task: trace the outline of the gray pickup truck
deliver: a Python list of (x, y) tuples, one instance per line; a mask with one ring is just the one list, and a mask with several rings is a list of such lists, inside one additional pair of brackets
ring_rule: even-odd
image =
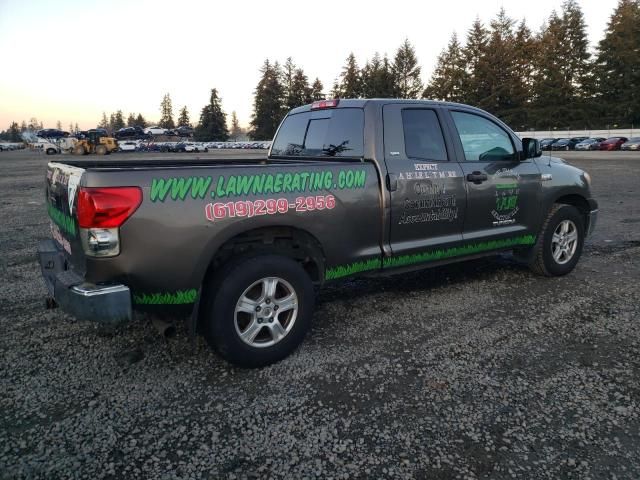
[(511, 250), (537, 273), (550, 276), (568, 274), (577, 264), (585, 239), (595, 226), (598, 208), (590, 193), (590, 175), (556, 158), (542, 157), (537, 139), (519, 138), (503, 122), (483, 111), (466, 105), (412, 100), (340, 100), (325, 100), (292, 110), (282, 121), (266, 159), (229, 160), (97, 160), (75, 159), (47, 165), (46, 195), (52, 238), (38, 245), (39, 261), (51, 296), (47, 299), (50, 306), (58, 305), (77, 318), (106, 323), (129, 321), (135, 311), (188, 313), (190, 333), (202, 332), (209, 344), (227, 361), (246, 367), (262, 366), (283, 359), (300, 344), (311, 323), (316, 286), (357, 275), (387, 275)]

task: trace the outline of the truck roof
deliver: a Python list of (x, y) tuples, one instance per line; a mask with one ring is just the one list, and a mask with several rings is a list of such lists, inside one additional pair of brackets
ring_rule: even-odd
[[(391, 103), (396, 104), (400, 103), (413, 104), (436, 105), (455, 106), (473, 109), (476, 108), (465, 104), (451, 102), (447, 102), (425, 99), (407, 99), (385, 98), (361, 99), (346, 99), (340, 98), (339, 103), (337, 108), (364, 108), (370, 104), (375, 104), (382, 105)], [(289, 113), (290, 114), (300, 113), (311, 110), (312, 103), (292, 109)]]

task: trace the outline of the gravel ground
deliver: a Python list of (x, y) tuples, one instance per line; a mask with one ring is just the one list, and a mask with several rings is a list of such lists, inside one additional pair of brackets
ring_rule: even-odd
[(26, 152), (0, 152), (0, 280), (0, 478), (207, 478), (211, 479), (274, 478), (559, 479), (640, 479), (639, 401), (640, 199), (640, 155), (562, 155), (591, 173), (601, 210), (598, 228), (575, 272), (565, 278), (538, 278), (505, 256), (389, 278), (350, 281), (322, 291), (313, 327), (302, 347), (285, 361), (261, 370), (239, 370), (221, 361), (199, 338), (193, 354), (184, 328), (169, 342), (157, 336), (147, 318), (113, 333), (43, 308), (45, 291), (34, 256), (37, 241), (49, 235), (42, 186), (47, 158)]

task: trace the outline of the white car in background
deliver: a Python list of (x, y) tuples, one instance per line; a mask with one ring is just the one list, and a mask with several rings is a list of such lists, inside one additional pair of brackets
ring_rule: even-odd
[(192, 142), (184, 142), (184, 151), (187, 152), (208, 152), (208, 147), (200, 143)]
[(164, 135), (168, 134), (168, 130), (164, 128), (157, 126), (150, 126), (152, 127), (147, 127), (144, 131), (145, 134), (158, 135)]
[(123, 141), (119, 142), (118, 143), (118, 147), (119, 151), (125, 152), (126, 151), (134, 151), (136, 150), (138, 146), (137, 142), (133, 141), (127, 141), (121, 142)]

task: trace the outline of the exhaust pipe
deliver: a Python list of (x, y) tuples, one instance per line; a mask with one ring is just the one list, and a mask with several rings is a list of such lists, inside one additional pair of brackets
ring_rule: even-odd
[(168, 322), (157, 317), (153, 317), (151, 321), (153, 326), (157, 330), (160, 335), (167, 339), (174, 337), (176, 334), (176, 328), (174, 323)]

